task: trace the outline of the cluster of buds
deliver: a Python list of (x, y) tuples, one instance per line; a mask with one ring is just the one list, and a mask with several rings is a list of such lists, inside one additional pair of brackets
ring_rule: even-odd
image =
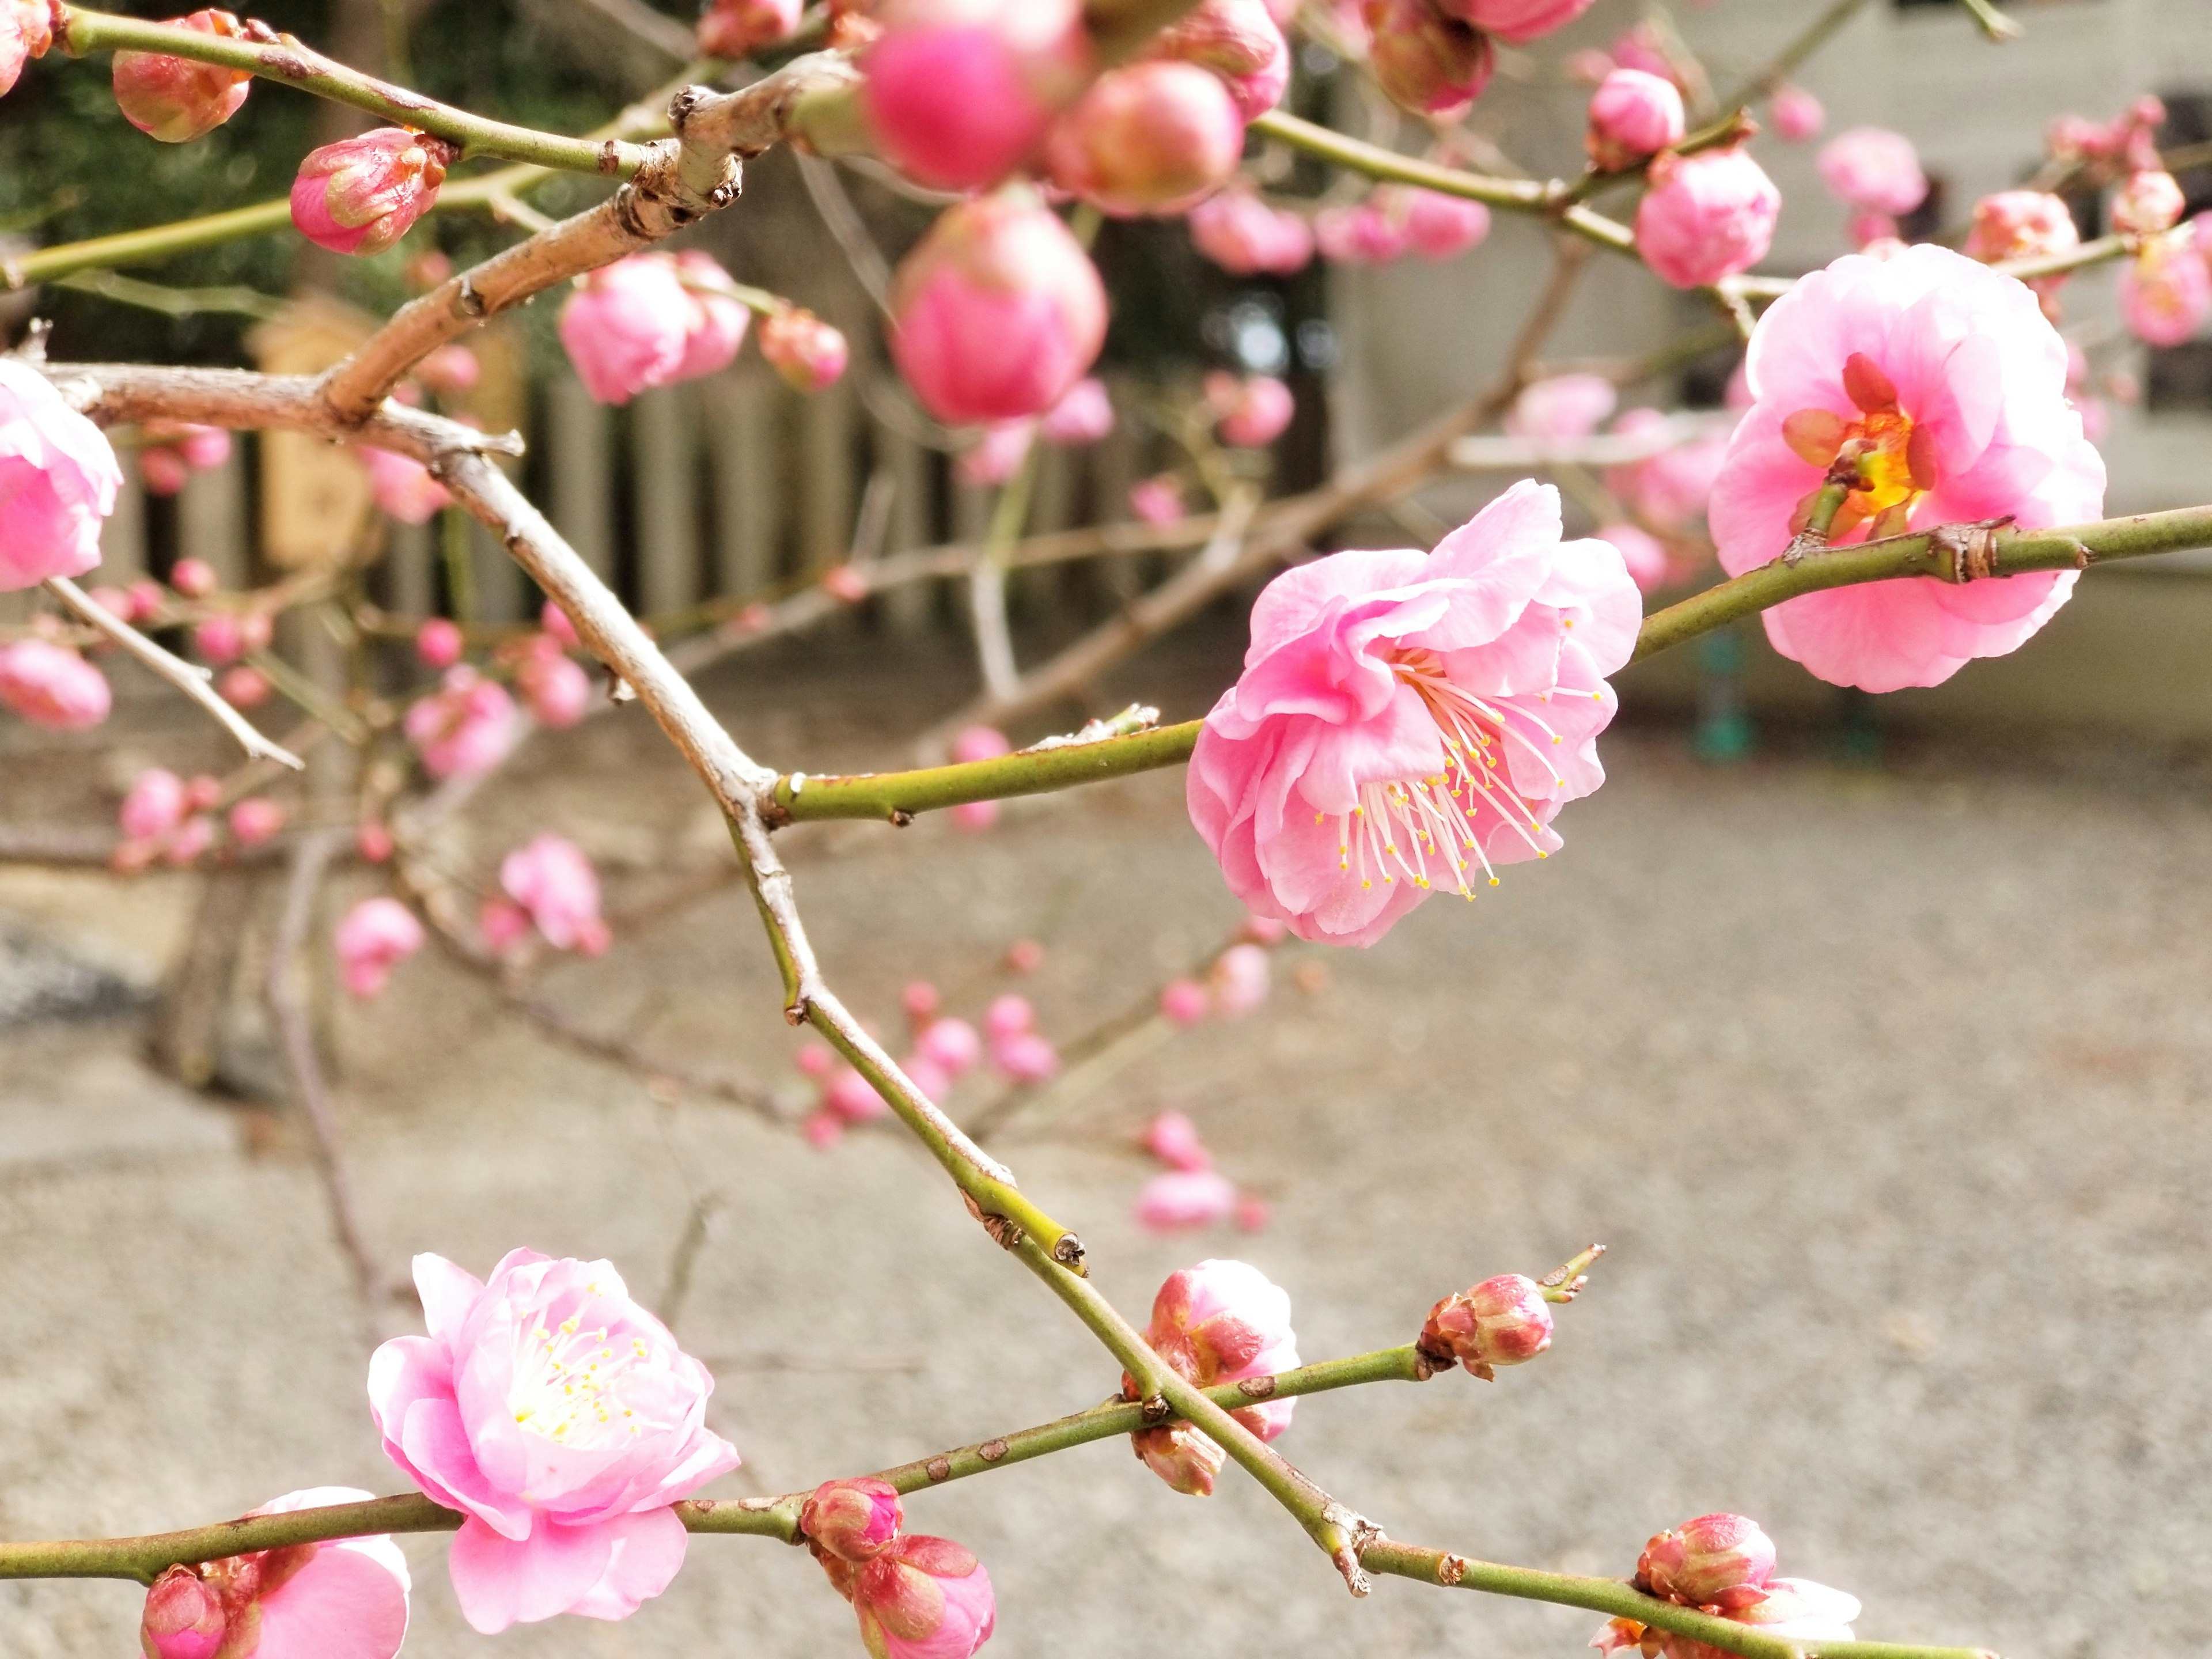
[[(1705, 1515), (1651, 1538), (1642, 1553), (1633, 1583), (1637, 1589), (1657, 1599), (1759, 1629), (1764, 1634), (1790, 1640), (1819, 1643), (1852, 1640), (1860, 1604), (1855, 1597), (1811, 1581), (1776, 1577), (1777, 1553), (1773, 1543), (1755, 1522), (1738, 1514)], [(1620, 1618), (1602, 1627), (1589, 1644), (1606, 1655), (1633, 1647), (1647, 1659), (1721, 1659), (1722, 1649), (1632, 1619)]]
[(1480, 203), (1413, 186), (1385, 185), (1374, 190), (1362, 202), (1322, 209), (1316, 216), (1312, 229), (1315, 244), (1326, 259), (1339, 264), (1387, 264), (1409, 254), (1433, 261), (1453, 258), (1481, 244), (1490, 231), (1489, 210)]
[(404, 733), (415, 746), (429, 776), (435, 781), (479, 775), (499, 765), (520, 736), (514, 700), (504, 687), (465, 663), (447, 669), (438, 690), (415, 702), (403, 720)]
[[(2080, 244), (2079, 230), (2066, 203), (2057, 196), (2029, 188), (1994, 192), (1979, 199), (1973, 209), (1971, 227), (1960, 250), (1968, 257), (1990, 264), (2055, 257), (2072, 252)], [(2066, 272), (2028, 279), (2028, 285), (2037, 292), (2045, 314), (2057, 322), (2057, 292), (2065, 281)]]
[(422, 947), (425, 937), (422, 925), (407, 906), (393, 897), (380, 896), (362, 901), (350, 909), (335, 931), (333, 944), (343, 984), (350, 995), (364, 1000), (381, 994), (395, 966)]
[(1294, 275), (1310, 264), (1316, 249), (1315, 233), (1301, 214), (1269, 205), (1252, 188), (1232, 185), (1192, 209), (1187, 222), (1194, 245), (1202, 255), (1231, 275)]
[(1458, 1364), (1482, 1380), (1493, 1380), (1496, 1368), (1525, 1363), (1548, 1349), (1554, 1332), (1550, 1304), (1571, 1303), (1587, 1285), (1586, 1269), (1605, 1249), (1595, 1243), (1540, 1281), (1520, 1274), (1503, 1274), (1484, 1280), (1466, 1292), (1449, 1295), (1434, 1305), (1414, 1346), (1433, 1368), (1445, 1370)]
[(104, 722), (112, 710), (112, 691), (102, 672), (73, 648), (43, 638), (30, 637), (0, 645), (0, 706), (31, 724), (52, 731), (86, 730)]
[(1266, 1200), (1255, 1194), (1244, 1193), (1213, 1167), (1213, 1158), (1194, 1122), (1183, 1113), (1170, 1111), (1157, 1115), (1147, 1126), (1139, 1144), (1164, 1167), (1141, 1187), (1134, 1204), (1135, 1219), (1149, 1231), (1164, 1233), (1214, 1225), (1234, 1218), (1242, 1231), (1262, 1231), (1270, 1218)]
[(974, 1553), (947, 1539), (904, 1533), (902, 1508), (896, 1488), (872, 1476), (828, 1481), (807, 1497), (800, 1510), (799, 1528), (832, 1586), (855, 1610), (864, 1643), (873, 1659), (968, 1659), (991, 1637), (995, 1626), (995, 1599), (988, 1573)]
[(161, 420), (147, 422), (141, 430), (141, 445), (137, 453), (139, 472), (147, 493), (165, 497), (176, 495), (183, 489), (191, 472), (218, 470), (228, 461), (233, 448), (231, 434), (223, 428), (182, 422)]
[(596, 872), (587, 855), (574, 842), (547, 832), (506, 855), (499, 870), (501, 896), (487, 897), (480, 909), (479, 926), (489, 950), (501, 956), (519, 948), (534, 933), (554, 948), (587, 956), (601, 955), (611, 945), (611, 933), (600, 914), (600, 889)]
[(2054, 163), (2085, 173), (2091, 182), (2110, 182), (2129, 173), (2160, 168), (2155, 135), (2166, 121), (2166, 109), (2160, 98), (2147, 94), (2137, 98), (2112, 121), (2101, 123), (2079, 115), (2063, 115), (2053, 121), (2045, 131), (2046, 151)]

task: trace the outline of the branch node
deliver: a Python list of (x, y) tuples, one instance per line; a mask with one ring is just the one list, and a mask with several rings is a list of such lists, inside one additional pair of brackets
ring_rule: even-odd
[(621, 147), (617, 140), (611, 138), (603, 143), (598, 154), (597, 165), (600, 174), (611, 176), (619, 173), (621, 165)]
[(1166, 1420), (1172, 1413), (1172, 1407), (1163, 1395), (1155, 1395), (1141, 1401), (1140, 1415), (1146, 1424), (1157, 1424)]
[(1239, 1383), (1239, 1391), (1248, 1397), (1255, 1400), (1265, 1400), (1272, 1397), (1276, 1391), (1277, 1382), (1274, 1375), (1265, 1375), (1245, 1379)]
[(1052, 1260), (1080, 1277), (1088, 1278), (1085, 1246), (1078, 1235), (1071, 1231), (1063, 1233), (1052, 1247), (1050, 1253)]
[(913, 812), (902, 809), (892, 808), (888, 816), (888, 821), (895, 828), (903, 828), (910, 826), (915, 820)]
[(472, 273), (462, 277), (455, 299), (455, 308), (461, 314), (473, 319), (481, 320), (487, 313), (489, 307), (486, 301), (475, 287)]
[(2008, 516), (1969, 523), (1941, 525), (1929, 533), (1929, 549), (1946, 561), (1941, 574), (1943, 579), (1959, 585), (1997, 575), (1998, 557), (1996, 538), (1997, 531), (2013, 522)]
[(808, 1021), (810, 1012), (807, 1000), (803, 996), (793, 1000), (785, 1007), (783, 1012), (787, 1024), (793, 1027), (804, 1026)]
[(1455, 1553), (1446, 1553), (1437, 1566), (1437, 1578), (1439, 1583), (1447, 1587), (1455, 1587), (1462, 1579), (1469, 1564), (1466, 1559)]
[(988, 1463), (994, 1463), (1007, 1455), (1009, 1449), (1008, 1443), (1004, 1438), (994, 1438), (981, 1444), (978, 1449), (978, 1455)]
[(941, 1481), (950, 1478), (951, 1472), (950, 1459), (942, 1454), (930, 1458), (925, 1466), (925, 1473), (933, 1482)]
[(978, 1220), (993, 1240), (1003, 1249), (1010, 1251), (1018, 1249), (1027, 1236), (1020, 1226), (1002, 1214), (985, 1212), (973, 1194), (963, 1188), (962, 1192), (963, 1201), (971, 1215)]

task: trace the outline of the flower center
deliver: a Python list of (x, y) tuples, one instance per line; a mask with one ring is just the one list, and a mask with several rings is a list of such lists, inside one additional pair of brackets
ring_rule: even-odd
[[(1430, 890), (1439, 881), (1472, 900), (1469, 876), (1478, 865), (1492, 887), (1499, 884), (1484, 847), (1498, 823), (1508, 825), (1540, 859), (1550, 856), (1540, 839), (1545, 830), (1535, 810), (1515, 787), (1505, 757), (1515, 747), (1537, 760), (1562, 787), (1549, 750), (1564, 740), (1540, 714), (1516, 702), (1479, 696), (1450, 681), (1440, 654), (1424, 648), (1397, 648), (1386, 653), (1394, 672), (1419, 696), (1442, 736), (1446, 757), (1443, 770), (1429, 776), (1363, 784), (1352, 811), (1335, 817), (1340, 836), (1340, 870), (1358, 874), (1364, 890), (1405, 878), (1419, 889)], [(1556, 685), (1534, 699), (1544, 705), (1563, 693)]]
[[(1827, 540), (1838, 541), (1860, 525), (1871, 521), (1870, 536), (1876, 538), (1905, 532), (1913, 507), (1936, 481), (1935, 447), (1927, 432), (1900, 410), (1893, 382), (1864, 353), (1854, 353), (1847, 359), (1843, 377), (1845, 392), (1862, 413), (1851, 421), (1825, 409), (1802, 409), (1784, 419), (1784, 440), (1800, 458), (1831, 474), (1847, 463), (1856, 463), (1856, 479), (1826, 531)], [(1807, 529), (1828, 478), (1799, 501), (1789, 526), (1794, 535)]]
[(622, 1389), (627, 1374), (648, 1362), (653, 1352), (641, 1336), (611, 1342), (608, 1327), (586, 1331), (574, 1315), (551, 1329), (538, 1323), (520, 1340), (508, 1404), (518, 1425), (568, 1446), (595, 1449), (609, 1447), (642, 1432), (632, 1410), (623, 1401)]

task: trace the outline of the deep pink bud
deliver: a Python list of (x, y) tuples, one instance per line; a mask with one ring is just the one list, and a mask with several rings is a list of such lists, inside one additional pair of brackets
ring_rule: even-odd
[(145, 1659), (213, 1659), (223, 1644), (227, 1621), (219, 1594), (190, 1566), (177, 1565), (168, 1568), (149, 1589), (142, 1617), (140, 1640)]
[(430, 617), (419, 625), (416, 636), (415, 647), (418, 657), (426, 665), (441, 670), (450, 667), (460, 659), (465, 649), (465, 635), (458, 624), (444, 617)]
[(0, 647), (0, 704), (31, 724), (54, 730), (78, 730), (97, 726), (106, 720), (112, 708), (112, 691), (101, 672), (74, 651), (39, 639), (24, 639)]
[(816, 1546), (846, 1561), (859, 1562), (873, 1559), (892, 1543), (902, 1524), (902, 1510), (897, 1492), (890, 1484), (872, 1476), (829, 1480), (819, 1486), (804, 1501), (799, 1517), (799, 1528)]
[(1199, 3), (1153, 38), (1145, 54), (1151, 58), (1182, 59), (1215, 72), (1226, 84), (1242, 118), (1249, 121), (1279, 105), (1290, 80), (1290, 53), (1282, 30), (1262, 0), (1200, 0)]
[(1173, 980), (1163, 988), (1159, 1000), (1161, 1014), (1171, 1023), (1180, 1026), (1188, 1026), (1202, 1021), (1210, 1009), (1210, 1000), (1205, 988), (1194, 979), (1184, 977)]
[(27, 59), (43, 57), (52, 44), (52, 9), (47, 0), (0, 0), (0, 94), (4, 94), (15, 84)]
[(345, 988), (356, 998), (372, 998), (382, 991), (394, 966), (421, 948), (425, 938), (420, 923), (404, 904), (386, 896), (363, 900), (350, 910), (337, 928), (333, 941)]
[(1060, 220), (1027, 188), (1012, 188), (950, 207), (901, 264), (892, 291), (891, 351), (909, 383), (930, 412), (951, 424), (968, 424), (1036, 416), (1060, 401), (1087, 372), (1103, 344), (1107, 311), (1105, 291), (1090, 259)]
[(242, 846), (252, 847), (264, 844), (282, 832), (287, 816), (284, 808), (278, 803), (264, 797), (250, 797), (233, 806), (228, 820), (232, 836)]
[(1004, 960), (1010, 971), (1024, 975), (1035, 972), (1042, 964), (1044, 958), (1044, 947), (1039, 941), (1029, 939), (1018, 939), (1008, 944)]
[(152, 495), (166, 498), (179, 494), (188, 481), (190, 470), (183, 456), (172, 447), (153, 447), (141, 450), (139, 459), (140, 479), (146, 491)]
[(1324, 209), (1316, 215), (1313, 228), (1316, 246), (1324, 258), (1334, 263), (1354, 264), (1391, 263), (1407, 252), (1409, 244), (1404, 215), (1395, 211), (1399, 199), (1378, 190), (1369, 200), (1357, 204)]
[(675, 256), (675, 270), (689, 301), (683, 354), (672, 378), (678, 381), (718, 373), (737, 358), (753, 314), (739, 297), (736, 283), (713, 257), (699, 250), (688, 250)]
[(356, 451), (368, 472), (373, 501), (379, 509), (399, 523), (422, 526), (452, 503), (450, 492), (423, 465), (406, 456), (378, 447), (362, 447)]
[(866, 1078), (849, 1065), (839, 1064), (829, 1075), (823, 1088), (822, 1104), (837, 1117), (847, 1121), (867, 1121), (884, 1116), (890, 1107)]
[(539, 614), (539, 624), (542, 630), (565, 649), (574, 650), (580, 647), (580, 639), (569, 616), (556, 600), (549, 599), (543, 603)]
[(896, 167), (926, 184), (950, 189), (974, 188), (995, 184), (1036, 153), (1054, 116), (1079, 94), (1095, 69), (1079, 0), (885, 0), (875, 15), (884, 31), (863, 55), (863, 102), (884, 155)]
[(1680, 142), (1687, 127), (1681, 93), (1671, 81), (1638, 70), (1617, 68), (1599, 85), (1590, 101), (1585, 148), (1595, 167), (1606, 172), (1623, 171)]
[(1466, 109), (1486, 86), (1495, 64), (1491, 39), (1460, 19), (1447, 15), (1436, 0), (1364, 0), (1364, 16), (1372, 36), (1369, 64), (1383, 90), (1394, 101), (1415, 112), (1448, 118)]
[(212, 567), (203, 560), (187, 557), (178, 560), (171, 570), (170, 585), (186, 598), (204, 599), (219, 590), (219, 577)]
[(994, 422), (983, 428), (981, 441), (957, 458), (955, 469), (961, 482), (975, 487), (1004, 484), (1019, 471), (1031, 447), (1039, 424), (1036, 420), (1025, 418)]
[(357, 830), (356, 847), (362, 859), (373, 865), (384, 864), (391, 858), (395, 848), (394, 841), (388, 826), (372, 819), (362, 823)]
[(852, 1601), (872, 1659), (967, 1659), (990, 1638), (995, 1624), (995, 1601), (988, 1573), (972, 1553), (949, 1540), (918, 1534), (899, 1537), (853, 1574)]
[(1980, 198), (1974, 206), (1972, 225), (1962, 250), (1968, 257), (1987, 263), (2067, 253), (2079, 246), (2079, 231), (2065, 203), (2055, 195), (2028, 190), (1999, 191)]
[(744, 58), (758, 46), (774, 44), (788, 37), (795, 31), (802, 9), (801, 0), (713, 0), (697, 21), (696, 37), (699, 52), (704, 56), (733, 60)]
[(1522, 1364), (1545, 1351), (1553, 1338), (1553, 1321), (1540, 1287), (1532, 1279), (1510, 1273), (1485, 1280), (1466, 1293), (1452, 1295), (1435, 1304), (1418, 1344), (1433, 1359), (1454, 1358), (1478, 1376), (1490, 1377), (1493, 1367)]
[(475, 351), (465, 346), (456, 343), (441, 346), (429, 354), (412, 370), (413, 377), (434, 392), (445, 395), (465, 393), (473, 389), (481, 381), (482, 364)]
[(982, 1053), (981, 1039), (974, 1027), (966, 1021), (955, 1018), (942, 1018), (933, 1020), (918, 1034), (916, 1050), (951, 1077), (957, 1077), (978, 1063)]
[(1650, 186), (1638, 207), (1634, 224), (1638, 252), (1662, 279), (1679, 288), (1703, 287), (1746, 270), (1765, 257), (1771, 244), (1780, 207), (1780, 192), (1757, 162), (1739, 148), (1681, 155), (1668, 153), (1655, 159), (1649, 170)]
[(217, 678), (216, 690), (225, 701), (241, 710), (257, 708), (267, 700), (273, 689), (269, 678), (257, 668), (240, 664), (228, 669)]
[(599, 403), (623, 405), (643, 389), (666, 385), (678, 379), (687, 352), (696, 312), (673, 259), (664, 253), (632, 255), (586, 275), (562, 306), (557, 325), (563, 348), (588, 393)]
[(849, 348), (843, 334), (805, 308), (794, 307), (763, 318), (757, 336), (762, 356), (789, 385), (804, 392), (819, 392), (836, 383), (844, 374), (849, 358)]
[(1142, 522), (1156, 526), (1166, 526), (1179, 522), (1187, 514), (1181, 484), (1173, 474), (1161, 474), (1139, 482), (1129, 492), (1128, 503), (1132, 514)]
[(1223, 81), (1192, 63), (1149, 60), (1111, 70), (1100, 76), (1054, 125), (1047, 149), (1048, 170), (1054, 184), (1115, 216), (1178, 214), (1218, 190), (1236, 173), (1243, 147), (1243, 120)]
[(918, 1030), (925, 1028), (941, 1007), (941, 995), (935, 985), (925, 980), (910, 981), (903, 988), (901, 994), (902, 1006), (908, 1018)]
[(1231, 947), (1216, 958), (1209, 971), (1208, 978), (1213, 1007), (1224, 1016), (1234, 1018), (1254, 1011), (1265, 1001), (1270, 989), (1270, 959), (1267, 949), (1255, 943), (1242, 943)]
[[(249, 71), (232, 70), (163, 53), (118, 51), (113, 57), (112, 83), (118, 104), (131, 124), (161, 142), (177, 143), (198, 138), (227, 121), (246, 101), (252, 77)], [(223, 38), (242, 38), (246, 31), (237, 17), (223, 10), (204, 9), (167, 21), (169, 25)]]
[(966, 763), (996, 758), (1012, 753), (1012, 744), (1004, 733), (990, 726), (977, 725), (964, 728), (954, 737), (951, 752), (954, 762)]
[(118, 825), (124, 836), (133, 840), (156, 840), (173, 831), (184, 817), (187, 802), (185, 785), (174, 774), (158, 767), (142, 771), (134, 781), (118, 811)]
[(160, 585), (150, 579), (142, 579), (131, 584), (125, 590), (131, 602), (130, 620), (139, 622), (148, 621), (160, 615), (167, 602)]
[(1446, 9), (1478, 28), (1516, 45), (1524, 44), (1565, 26), (1589, 9), (1595, 0), (1446, 0)]
[(456, 149), (441, 140), (398, 128), (385, 128), (319, 149), (304, 159), (291, 192), (292, 219), (301, 233), (319, 246), (341, 254), (375, 254), (392, 246), (434, 202)]
[(1773, 129), (1778, 137), (1787, 143), (1801, 143), (1818, 135), (1825, 125), (1826, 114), (1824, 106), (1815, 95), (1798, 85), (1786, 82), (1774, 89), (1770, 104), (1770, 114)]
[(1775, 1546), (1757, 1523), (1740, 1515), (1717, 1513), (1697, 1517), (1677, 1530), (1660, 1533), (1650, 1540), (1638, 1562), (1638, 1582), (1651, 1595), (1684, 1605), (1732, 1610), (1764, 1600), (1763, 1590), (1777, 1564)]
[(2114, 192), (2108, 216), (2113, 229), (2124, 234), (2150, 235), (2167, 231), (2179, 222), (2185, 206), (2185, 197), (2172, 175), (2163, 170), (2145, 169), (2131, 173)]
[(204, 811), (214, 806), (221, 799), (223, 788), (219, 779), (209, 775), (197, 775), (188, 781), (185, 790), (186, 807), (190, 811)]
[(1911, 143), (1901, 134), (1882, 128), (1862, 127), (1847, 131), (1829, 142), (1819, 153), (1818, 164), (1825, 181), (1834, 194), (1851, 207), (1894, 216), (1912, 211), (1925, 198), (1929, 186)]
[(988, 1006), (984, 1020), (984, 1031), (994, 1042), (1034, 1029), (1034, 1010), (1027, 1000), (1018, 994), (1008, 994), (996, 999)]
[(1047, 1080), (1057, 1072), (1060, 1063), (1057, 1051), (1048, 1040), (1035, 1031), (1024, 1030), (995, 1039), (991, 1045), (992, 1063), (1012, 1082), (1031, 1085)]
[(1142, 1143), (1146, 1150), (1172, 1169), (1183, 1171), (1203, 1170), (1211, 1167), (1212, 1160), (1195, 1126), (1187, 1115), (1177, 1112), (1164, 1112), (1156, 1116), (1146, 1127)]
[(1425, 258), (1435, 260), (1451, 258), (1478, 245), (1486, 238), (1492, 223), (1489, 210), (1483, 204), (1416, 187), (1387, 186), (1375, 193), (1376, 209), (1395, 217), (1404, 246)]
[(600, 915), (600, 891), (597, 875), (587, 856), (574, 842), (547, 832), (507, 855), (500, 867), (500, 883), (507, 896), (528, 911), (538, 932), (556, 948), (595, 956), (607, 949), (611, 937)]
[(2119, 274), (2119, 299), (2122, 315), (2130, 331), (2150, 345), (2177, 347), (2192, 338), (2212, 310), (2212, 274), (2187, 229), (2145, 240), (2136, 259)]
[(1216, 413), (1218, 434), (1224, 442), (1237, 447), (1260, 448), (1268, 446), (1287, 428), (1295, 412), (1295, 398), (1287, 386), (1272, 376), (1256, 375), (1241, 379), (1218, 370), (1207, 376), (1205, 387), (1208, 404)]
[(1099, 442), (1112, 432), (1117, 422), (1115, 409), (1104, 383), (1093, 376), (1082, 379), (1043, 416), (1038, 428), (1039, 435), (1047, 442), (1060, 447), (1077, 447)]

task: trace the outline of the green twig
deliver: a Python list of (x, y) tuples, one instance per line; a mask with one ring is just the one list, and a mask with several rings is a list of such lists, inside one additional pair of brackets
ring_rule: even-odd
[(111, 270), (83, 270), (62, 277), (55, 285), (94, 295), (118, 302), (174, 317), (215, 313), (240, 315), (264, 320), (278, 316), (285, 307), (285, 301), (246, 286), (179, 288), (136, 280)]

